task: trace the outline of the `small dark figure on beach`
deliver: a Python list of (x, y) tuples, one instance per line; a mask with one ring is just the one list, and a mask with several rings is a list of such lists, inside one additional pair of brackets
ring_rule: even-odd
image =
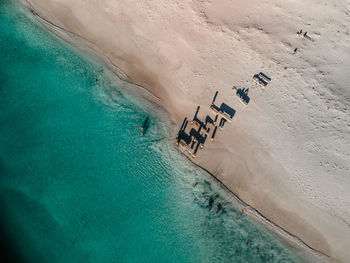
[(307, 32), (305, 32), (304, 35), (305, 38), (307, 36)]
[(297, 35), (301, 35), (302, 33), (302, 29), (299, 29), (301, 30), (297, 32)]
[(296, 53), (298, 49), (299, 48), (295, 48), (294, 51), (293, 55), (294, 54), (296, 54)]

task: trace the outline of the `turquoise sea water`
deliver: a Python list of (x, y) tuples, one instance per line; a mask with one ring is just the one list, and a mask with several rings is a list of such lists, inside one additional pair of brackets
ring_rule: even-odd
[[(167, 124), (161, 117), (142, 104), (141, 100), (131, 97), (112, 83), (108, 70), (49, 33), (15, 2), (0, 0), (0, 201), (1, 261), (26, 262), (102, 262), (297, 262), (287, 249), (267, 232), (234, 209), (207, 175), (200, 171), (179, 155), (166, 139)], [(152, 120), (146, 136), (140, 136), (139, 126), (149, 114)], [(224, 208), (220, 211), (219, 204)]]

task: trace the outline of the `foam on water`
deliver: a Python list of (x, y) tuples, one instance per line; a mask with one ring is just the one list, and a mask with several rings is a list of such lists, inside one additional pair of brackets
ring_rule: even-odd
[[(7, 259), (28, 262), (206, 262), (297, 262), (285, 247), (265, 231), (235, 210), (213, 185), (208, 176), (196, 168), (177, 153), (166, 139), (167, 126), (156, 113), (152, 112), (137, 99), (131, 97), (113, 84), (105, 68), (77, 51), (45, 30), (14, 2), (1, 0), (0, 8), (0, 196), (2, 244), (7, 248)], [(141, 136), (139, 127), (148, 114), (152, 120), (146, 136)]]

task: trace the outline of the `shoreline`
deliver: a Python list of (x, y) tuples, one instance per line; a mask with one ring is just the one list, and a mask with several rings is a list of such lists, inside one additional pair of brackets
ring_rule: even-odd
[[(129, 84), (135, 89), (131, 93), (135, 92), (139, 94), (148, 101), (158, 108), (159, 106), (170, 116), (169, 121), (171, 126), (169, 134), (173, 136), (179, 127), (179, 118), (182, 114), (178, 113), (179, 116), (165, 107), (161, 97), (145, 87), (132, 82), (132, 78), (114, 63), (111, 58), (102, 51), (93, 43), (83, 37), (72, 32), (40, 16), (34, 9), (28, 1), (24, 0), (20, 0), (21, 4), (30, 11), (39, 22), (44, 25), (47, 29), (60, 38), (76, 47), (80, 50), (84, 51), (103, 62), (104, 65), (115, 74), (118, 79)], [(248, 216), (256, 218), (258, 223), (260, 223), (270, 228), (284, 239), (288, 241), (287, 243), (292, 242), (297, 247), (296, 250), (301, 249), (302, 251), (309, 250), (319, 256), (324, 257), (328, 260), (334, 260), (334, 258), (309, 244), (304, 239), (293, 233), (267, 216), (257, 208), (254, 208), (254, 205), (249, 205), (249, 202), (245, 202), (242, 198), (219, 177), (209, 170), (196, 160), (193, 160), (184, 154), (192, 163), (209, 174), (221, 187), (224, 191), (228, 191), (239, 204)], [(125, 90), (130, 88), (128, 87), (119, 87)], [(171, 143), (172, 138), (169, 138)]]
[[(126, 83), (130, 84), (143, 93), (138, 95), (152, 103), (156, 103), (156, 106), (160, 106), (169, 116), (171, 116), (163, 106), (154, 101), (154, 99), (159, 100), (159, 97), (158, 97), (146, 88), (140, 85), (133, 83), (127, 79), (127, 75), (116, 65), (110, 61), (108, 57), (96, 52), (95, 50), (91, 48), (92, 44), (85, 39), (56, 25), (42, 17), (32, 8), (28, 2), (23, 2), (21, 1), (23, 6), (28, 9), (39, 22), (52, 33), (73, 46), (93, 57), (101, 62), (110, 70), (114, 73), (117, 78)], [(280, 235), (283, 241), (290, 246), (290, 242), (292, 242), (302, 250), (309, 249), (318, 256), (323, 256), (329, 258), (329, 256), (315, 249), (310, 246), (297, 236), (294, 235), (283, 228), (266, 217), (253, 207), (246, 203), (236, 194), (231, 190), (227, 186), (208, 170), (196, 163), (188, 156), (180, 151), (177, 151), (194, 165), (209, 175), (220, 187), (224, 191), (231, 195), (230, 202), (237, 208), (242, 208), (242, 212), (256, 220), (256, 223), (261, 224), (266, 227), (266, 232), (268, 228), (272, 229), (274, 235)], [(172, 130), (176, 130), (178, 123), (173, 123), (173, 118), (171, 121)], [(173, 138), (169, 138), (169, 142), (172, 146), (174, 150), (177, 150), (171, 142)], [(238, 202), (238, 206), (232, 203), (232, 199)], [(125, 87), (119, 87), (117, 87), (125, 90)], [(151, 95), (152, 100), (148, 95)]]
[[(111, 61), (109, 57), (105, 55), (100, 51), (95, 51), (99, 48), (92, 43), (82, 37), (51, 22), (38, 14), (27, 0), (19, 0), (20, 4), (25, 8), (35, 17), (37, 21), (53, 34), (61, 39), (67, 43), (72, 45), (80, 51), (87, 53), (99, 62), (102, 62), (104, 66), (110, 70), (120, 80), (131, 85), (136, 87), (144, 92), (142, 96), (151, 102), (156, 104), (160, 106), (159, 102), (160, 98), (146, 88), (140, 85), (138, 85), (129, 80), (128, 75), (124, 72), (115, 64)], [(125, 89), (125, 87), (121, 87)], [(166, 110), (165, 108), (162, 109)]]
[[(232, 191), (221, 181), (214, 175), (209, 171), (197, 164), (192, 161), (190, 157), (180, 151), (179, 151), (181, 155), (186, 157), (189, 161), (197, 167), (202, 170), (210, 176), (219, 186), (223, 193), (225, 193), (225, 196), (230, 202), (234, 207), (242, 209), (241, 212), (254, 220), (258, 224), (262, 225), (266, 231), (272, 233), (274, 237), (278, 239), (292, 251), (302, 262), (327, 262), (330, 260), (330, 256), (327, 255), (308, 245), (307, 243), (297, 236), (293, 234), (277, 224), (266, 217), (256, 209), (247, 203), (244, 202), (237, 194)], [(301, 259), (296, 253), (301, 252), (302, 254)]]

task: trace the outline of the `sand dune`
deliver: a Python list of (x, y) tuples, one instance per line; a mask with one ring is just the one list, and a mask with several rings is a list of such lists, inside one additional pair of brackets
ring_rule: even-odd
[[(301, 239), (311, 247), (327, 255), (333, 260), (347, 262), (350, 255), (350, 137), (350, 90), (347, 83), (350, 66), (350, 3), (345, 0), (280, 1), (276, 0), (194, 0), (170, 1), (158, 0), (98, 1), (76, 0), (29, 0), (32, 7), (40, 16), (78, 35), (93, 44), (97, 52), (106, 56), (126, 74), (128, 79), (146, 88), (158, 97), (161, 103), (175, 119), (179, 128), (184, 117), (193, 117), (197, 104), (201, 106), (200, 117), (209, 112), (209, 106), (215, 91), (219, 91), (218, 101), (223, 101), (234, 108), (237, 112), (231, 124), (226, 124), (223, 131), (219, 131), (215, 143), (207, 142), (205, 147), (193, 161), (211, 172), (241, 199), (255, 208), (263, 215)], [(245, 107), (241, 104), (232, 89), (233, 85), (242, 88), (249, 88), (250, 103)], [(264, 88), (254, 83), (252, 76), (261, 71), (270, 76), (273, 80)], [(295, 33), (301, 29), (308, 32), (309, 39)]]

